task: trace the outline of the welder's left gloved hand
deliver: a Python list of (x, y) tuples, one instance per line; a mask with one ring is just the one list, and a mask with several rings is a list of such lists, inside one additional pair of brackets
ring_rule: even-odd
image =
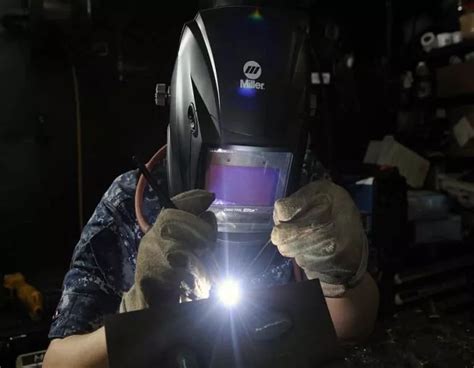
[(309, 279), (318, 278), (321, 282), (323, 292), (326, 297), (338, 297), (343, 296), (346, 290), (357, 285), (366, 272), (368, 252), (367, 239), (362, 225), (359, 211), (348, 193), (341, 187), (327, 180), (319, 180), (308, 184), (290, 196), (279, 200), (275, 203), (274, 214), (275, 225), (273, 229), (271, 239), (283, 256), (294, 258)]
[(157, 306), (163, 303), (205, 298), (209, 296), (213, 274), (213, 269), (210, 262), (203, 262), (207, 255), (212, 254), (212, 250), (215, 245), (217, 234), (217, 224), (215, 215), (207, 210), (215, 198), (214, 194), (203, 190), (196, 189), (179, 194), (171, 199), (177, 208), (173, 209), (163, 209), (153, 225), (140, 241), (137, 257), (137, 264), (135, 274), (135, 281), (130, 290), (124, 293), (120, 307), (120, 312), (128, 312)]

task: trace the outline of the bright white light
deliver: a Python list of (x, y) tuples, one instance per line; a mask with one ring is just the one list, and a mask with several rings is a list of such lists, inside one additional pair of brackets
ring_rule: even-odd
[(218, 297), (221, 303), (228, 307), (232, 307), (239, 303), (241, 295), (240, 284), (235, 280), (231, 279), (227, 279), (218, 285)]

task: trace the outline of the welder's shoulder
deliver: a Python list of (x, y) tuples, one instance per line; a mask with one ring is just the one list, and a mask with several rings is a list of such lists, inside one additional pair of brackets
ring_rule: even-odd
[[(93, 217), (94, 220), (99, 220), (106, 214), (112, 214), (115, 224), (123, 228), (128, 227), (132, 227), (133, 232), (140, 237), (143, 235), (139, 229), (137, 219), (135, 212), (135, 197), (139, 175), (139, 170), (134, 170), (122, 174), (114, 180), (103, 196), (99, 204)], [(149, 186), (145, 186), (142, 194), (142, 213), (149, 223), (154, 223), (159, 212), (160, 206), (158, 198), (155, 193)], [(166, 177), (166, 172), (164, 166), (158, 166), (152, 169), (152, 174), (156, 179), (161, 188), (165, 193), (167, 192)], [(113, 219), (109, 218), (109, 221)]]
[[(137, 183), (137, 171), (129, 171), (118, 176), (112, 183), (102, 197), (87, 225), (84, 227), (82, 239), (86, 243), (90, 242), (92, 250), (98, 254), (107, 253), (107, 251), (111, 251), (117, 254), (117, 248), (130, 248), (128, 253), (134, 253), (135, 248), (135, 244), (141, 236), (135, 214), (134, 205), (134, 200)], [(110, 244), (115, 244), (115, 246), (107, 246)], [(129, 257), (134, 254), (128, 254)]]
[(87, 238), (88, 233), (93, 236), (99, 228), (115, 228), (132, 227), (137, 222), (134, 213), (134, 198), (137, 182), (137, 171), (129, 171), (118, 176), (111, 184), (102, 197), (95, 210), (83, 230), (83, 234)]
[[(138, 244), (143, 234), (139, 227), (136, 215), (134, 202), (138, 176), (138, 171), (129, 171), (117, 177), (108, 188), (82, 232), (80, 240), (75, 249), (75, 253), (91, 253), (98, 265), (106, 274), (110, 274), (111, 269), (125, 263), (134, 265)], [(143, 213), (151, 224), (159, 211), (158, 198), (148, 190), (144, 191), (143, 198)]]
[(138, 179), (138, 170), (132, 170), (124, 173), (115, 178), (107, 190), (102, 197), (101, 201), (105, 201), (111, 204), (116, 205), (120, 205), (124, 201), (133, 199), (134, 197)]
[(134, 211), (134, 196), (136, 184), (136, 172), (132, 171), (123, 174), (115, 179), (103, 196), (91, 217), (83, 229), (79, 241), (75, 247), (72, 259), (70, 273), (72, 278), (75, 269), (86, 270), (90, 273), (97, 274), (101, 280), (110, 289), (119, 294), (132, 285), (136, 254), (141, 234)]
[(63, 284), (63, 293), (51, 326), (50, 338), (62, 337), (92, 331), (102, 324), (104, 315), (117, 312), (122, 293), (130, 288), (133, 282), (137, 247), (140, 237), (140, 231), (136, 222), (133, 203), (137, 180), (137, 172), (131, 171), (118, 176), (112, 183), (101, 199), (89, 220), (83, 229), (79, 240), (74, 249), (69, 270), (65, 276)]

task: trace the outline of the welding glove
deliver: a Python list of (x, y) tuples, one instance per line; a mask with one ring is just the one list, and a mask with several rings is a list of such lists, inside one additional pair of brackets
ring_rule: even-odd
[(213, 212), (206, 211), (215, 198), (213, 194), (203, 190), (193, 190), (174, 196), (172, 200), (178, 209), (163, 209), (154, 224), (141, 240), (138, 252), (134, 286), (123, 296), (119, 312), (124, 312), (143, 309), (168, 301), (181, 300), (199, 299), (208, 297), (211, 285), (211, 277), (201, 258), (211, 251), (215, 243), (217, 234), (217, 223)]
[(363, 228), (359, 211), (348, 193), (341, 187), (327, 180), (319, 180), (308, 184), (290, 196), (276, 201), (274, 209), (274, 226), (271, 237), (272, 241), (283, 256), (294, 258), (296, 262), (304, 271), (309, 280), (319, 278), (325, 297), (338, 297), (343, 296), (346, 290), (357, 285), (364, 275), (367, 267), (368, 247), (367, 238)]

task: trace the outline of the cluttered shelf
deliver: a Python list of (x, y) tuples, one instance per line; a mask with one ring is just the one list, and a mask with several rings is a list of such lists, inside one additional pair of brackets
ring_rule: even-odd
[(370, 142), (363, 162), (372, 168), (370, 180), (357, 177), (348, 187), (362, 213), (365, 226), (369, 235), (371, 255), (369, 262), (370, 270), (379, 284), (381, 292), (382, 312), (385, 317), (401, 309), (418, 307), (435, 300), (443, 311), (463, 303), (472, 307), (474, 300), (471, 295), (474, 265), (474, 185), (471, 174), (446, 171), (456, 165), (446, 165), (446, 158), (425, 156), (398, 141), (392, 136), (386, 136), (383, 140)]
[(421, 51), (417, 56), (417, 58), (436, 63), (437, 62), (450, 61), (448, 60), (452, 57), (456, 55), (457, 59), (452, 58), (451, 61), (453, 63), (458, 62), (461, 60), (469, 60), (474, 57), (474, 39), (463, 39), (458, 42), (447, 45), (443, 47), (434, 48), (427, 51), (425, 50)]
[[(462, 368), (474, 366), (473, 282), (474, 274), (474, 234), (469, 233), (474, 227), (468, 224), (474, 220), (474, 201), (470, 202), (469, 192), (461, 192), (457, 184), (465, 184), (469, 176), (455, 177), (453, 187), (452, 182), (431, 172), (431, 176), (439, 180), (428, 179), (429, 171), (436, 166), (389, 136), (382, 141), (374, 142), (368, 148), (365, 161), (383, 168), (375, 172), (373, 180), (360, 180), (350, 188), (362, 213), (370, 236), (371, 250), (375, 255), (378, 271), (375, 275), (381, 290), (381, 314), (374, 333), (364, 344), (345, 346), (345, 360), (349, 368), (368, 367), (443, 367)], [(442, 185), (436, 190), (435, 182)]]
[[(474, 27), (474, 13), (467, 10), (460, 12), (459, 29), (443, 30), (439, 33), (426, 32), (419, 39), (419, 48), (405, 61), (415, 69), (402, 72), (401, 103), (396, 138), (401, 141), (385, 139), (381, 142), (381, 154), (374, 154), (368, 149), (367, 162), (396, 166), (411, 188), (407, 190), (406, 246), (401, 250), (393, 245), (390, 255), (397, 260), (388, 259), (392, 273), (388, 280), (389, 298), (393, 304), (402, 307), (425, 303), (437, 299), (441, 304), (451, 298), (455, 300), (472, 300), (474, 253), (474, 171)], [(372, 149), (378, 151), (376, 144)]]
[(398, 310), (406, 307), (417, 306), (436, 302), (438, 310), (444, 312), (462, 304), (471, 305), (474, 300), (474, 296), (470, 293), (474, 276), (474, 250), (470, 241), (466, 240), (420, 244), (413, 245), (405, 250), (404, 265), (397, 268), (391, 279), (393, 302)]
[[(414, 83), (415, 91), (415, 97), (421, 106), (444, 107), (453, 107), (465, 104), (474, 104), (474, 79), (469, 77), (474, 75), (474, 35), (469, 27), (461, 29), (457, 31), (435, 34), (431, 32), (427, 32), (420, 37), (420, 47), (408, 56), (406, 61), (414, 70), (408, 71), (402, 77), (404, 90), (409, 90)], [(469, 19), (474, 22), (474, 15), (469, 13)]]

